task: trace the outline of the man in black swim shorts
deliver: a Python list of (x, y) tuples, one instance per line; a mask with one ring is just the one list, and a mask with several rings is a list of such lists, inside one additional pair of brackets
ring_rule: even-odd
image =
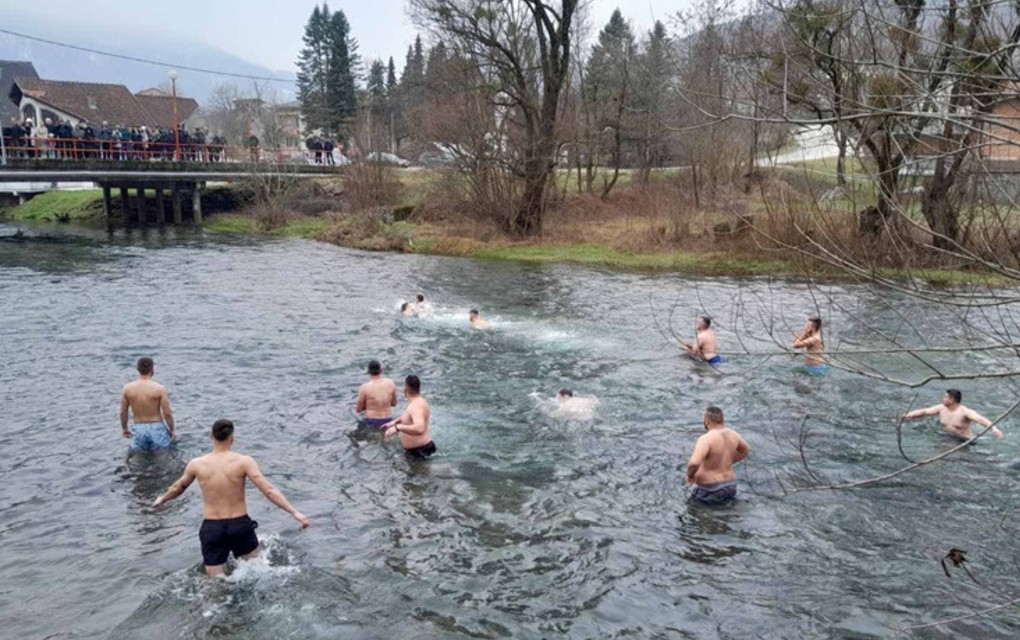
[(437, 449), (430, 436), (429, 429), (430, 407), (425, 397), (420, 394), (421, 382), (417, 376), (411, 375), (405, 379), (404, 393), (409, 402), (399, 418), (385, 425), (384, 437), (389, 438), (398, 433), (406, 455), (410, 458), (417, 459), (425, 459), (435, 453)]
[(180, 496), (195, 479), (199, 481), (204, 503), (204, 519), (199, 534), (206, 573), (211, 576), (223, 575), (230, 553), (240, 559), (249, 559), (258, 556), (259, 542), (255, 532), (257, 523), (248, 516), (246, 504), (245, 485), (247, 478), (275, 505), (291, 514), (305, 528), (309, 526), (309, 520), (292, 506), (278, 489), (265, 478), (253, 458), (232, 452), (234, 426), (231, 421), (221, 419), (214, 423), (211, 433), (214, 448), (211, 453), (194, 459), (189, 462), (181, 478), (176, 481), (165, 494), (155, 501), (154, 507)]

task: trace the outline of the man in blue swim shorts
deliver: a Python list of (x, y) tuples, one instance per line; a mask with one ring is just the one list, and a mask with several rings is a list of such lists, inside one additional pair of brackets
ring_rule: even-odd
[(737, 493), (737, 481), (732, 466), (746, 457), (750, 450), (748, 443), (735, 431), (726, 427), (722, 410), (714, 405), (706, 409), (703, 420), (706, 433), (699, 438), (687, 466), (687, 485), (695, 485), (690, 498), (703, 504), (715, 505), (722, 504), (734, 498)]
[[(169, 449), (176, 438), (173, 414), (170, 405), (166, 388), (152, 379), (154, 368), (153, 360), (148, 357), (141, 357), (137, 363), (139, 379), (124, 386), (121, 397), (120, 418), (123, 437), (132, 440), (129, 451), (131, 453)], [(134, 424), (132, 428), (128, 427), (129, 410)]]
[(709, 316), (700, 316), (697, 321), (696, 326), (697, 337), (694, 344), (688, 343), (682, 343), (683, 348), (687, 351), (689, 355), (703, 359), (708, 365), (715, 366), (724, 362), (723, 358), (718, 353), (717, 336), (711, 328), (712, 320)]
[(824, 344), (821, 332), (822, 322), (818, 316), (811, 316), (807, 321), (803, 329), (796, 337), (793, 343), (793, 348), (806, 350), (805, 359), (802, 370), (810, 376), (823, 376), (829, 368), (824, 359)]
[(368, 373), (370, 380), (362, 385), (359, 389), (357, 404), (357, 412), (365, 414), (364, 422), (366, 426), (378, 429), (392, 421), (392, 409), (397, 403), (397, 389), (394, 382), (390, 379), (382, 376), (382, 368), (380, 362), (373, 360), (368, 363)]

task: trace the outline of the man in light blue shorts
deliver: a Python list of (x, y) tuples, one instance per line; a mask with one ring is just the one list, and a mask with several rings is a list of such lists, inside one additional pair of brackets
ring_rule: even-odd
[[(128, 384), (123, 388), (121, 399), (120, 418), (123, 437), (132, 439), (129, 453), (170, 449), (176, 437), (174, 430), (174, 418), (170, 405), (166, 388), (152, 379), (154, 368), (153, 360), (148, 357), (141, 357), (137, 363), (139, 379)], [(128, 428), (129, 409), (134, 423), (132, 429)]]

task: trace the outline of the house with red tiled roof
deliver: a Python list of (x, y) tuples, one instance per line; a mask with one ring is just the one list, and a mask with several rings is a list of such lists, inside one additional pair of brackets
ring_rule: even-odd
[(17, 105), (8, 97), (15, 79), (19, 77), (28, 78), (38, 78), (38, 75), (32, 63), (25, 61), (18, 61), (0, 60), (0, 120), (5, 126), (13, 119), (20, 119), (20, 113)]
[(175, 101), (178, 114), (177, 121), (186, 123), (188, 118), (198, 110), (198, 104), (194, 99), (161, 95), (134, 95), (124, 85), (47, 80), (35, 78), (16, 77), (10, 90), (9, 97), (19, 108), (22, 118), (30, 118), (37, 122), (48, 118), (53, 121), (68, 119), (73, 125), (83, 122), (98, 124), (105, 122), (112, 126), (135, 127), (145, 126), (171, 128), (175, 120), (173, 112)]

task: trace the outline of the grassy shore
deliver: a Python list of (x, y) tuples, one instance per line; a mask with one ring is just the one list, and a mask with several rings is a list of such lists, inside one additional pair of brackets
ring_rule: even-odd
[[(617, 206), (637, 213), (616, 212), (607, 217), (564, 216), (549, 223), (544, 237), (526, 242), (514, 241), (498, 233), (464, 225), (436, 223), (381, 222), (378, 218), (362, 215), (292, 215), (270, 225), (247, 213), (216, 214), (207, 218), (203, 227), (212, 232), (312, 239), (359, 249), (463, 257), (487, 260), (508, 260), (537, 264), (565, 263), (612, 269), (683, 273), (714, 276), (761, 276), (849, 280), (847, 274), (835, 268), (815, 264), (807, 272), (803, 262), (783, 253), (696, 241), (680, 246), (650, 243), (646, 238), (650, 227), (639, 202), (625, 202)], [(103, 222), (102, 191), (58, 191), (41, 194), (25, 204), (6, 211), (9, 217), (20, 220), (86, 223)], [(917, 278), (944, 285), (1011, 284), (983, 273), (949, 269), (938, 269), (921, 272), (886, 268), (878, 274), (887, 277)], [(411, 193), (428, 186), (428, 176), (410, 172), (399, 202), (408, 201)], [(709, 226), (715, 221), (710, 215), (694, 225)]]

